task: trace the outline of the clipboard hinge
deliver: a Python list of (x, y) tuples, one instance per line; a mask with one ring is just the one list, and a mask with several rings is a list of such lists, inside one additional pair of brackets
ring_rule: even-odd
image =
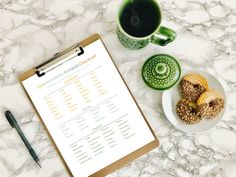
[[(48, 72), (52, 70), (61, 65), (77, 56), (84, 54), (84, 50), (82, 46), (80, 44), (76, 44), (71, 47), (68, 48), (61, 52), (54, 54), (54, 56), (50, 59), (36, 67), (35, 68), (35, 72), (39, 78), (43, 76)], [(62, 56), (71, 51), (75, 49), (75, 53), (77, 52), (77, 48), (79, 48), (80, 51), (77, 54), (66, 60), (57, 65), (57, 63), (66, 58), (63, 58)], [(50, 70), (46, 71), (45, 70), (49, 68), (50, 67), (51, 67)], [(55, 66), (53, 67), (51, 66)]]

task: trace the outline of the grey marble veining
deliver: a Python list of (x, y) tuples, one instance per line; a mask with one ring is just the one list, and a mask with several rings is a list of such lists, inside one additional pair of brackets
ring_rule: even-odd
[[(41, 159), (43, 167), (41, 170), (32, 160), (16, 132), (9, 125), (1, 111), (0, 114), (0, 177), (64, 177), (68, 176), (58, 156), (23, 91), (17, 79), (19, 74), (44, 61), (55, 53), (77, 42), (94, 33), (100, 33), (107, 47), (154, 130), (160, 140), (161, 146), (117, 171), (109, 175), (109, 177), (230, 177), (236, 176), (236, 52), (236, 0), (160, 0), (163, 11), (163, 19), (162, 24), (172, 28), (177, 31), (178, 37), (174, 42), (163, 48), (151, 44), (140, 51), (131, 51), (122, 47), (117, 40), (115, 32), (115, 21), (117, 9), (121, 1), (115, 0), (47, 0), (0, 0), (0, 108), (5, 106), (12, 110), (30, 141)], [(167, 53), (177, 58), (184, 69), (198, 69), (205, 70), (219, 78), (228, 95), (228, 104), (224, 119), (209, 131), (193, 135), (186, 134), (174, 128), (168, 121), (163, 113), (161, 102), (161, 93), (150, 89), (143, 83), (140, 72), (142, 65), (146, 59), (156, 53)]]

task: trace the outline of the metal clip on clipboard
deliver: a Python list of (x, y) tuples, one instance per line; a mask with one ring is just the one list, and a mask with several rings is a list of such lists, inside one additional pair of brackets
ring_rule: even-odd
[[(66, 49), (61, 52), (54, 54), (54, 56), (50, 59), (36, 67), (35, 68), (35, 73), (36, 73), (38, 77), (42, 77), (44, 75), (48, 72), (52, 70), (61, 65), (77, 56), (84, 54), (84, 50), (82, 46), (78, 43)], [(65, 55), (71, 53), (71, 54), (75, 53), (77, 54), (69, 58), (64, 61), (63, 61), (66, 57)], [(63, 62), (60, 62), (61, 61)]]

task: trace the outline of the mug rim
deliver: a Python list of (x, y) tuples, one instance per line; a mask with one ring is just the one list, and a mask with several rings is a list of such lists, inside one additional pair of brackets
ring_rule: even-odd
[(161, 25), (162, 19), (162, 12), (161, 7), (157, 1), (158, 0), (152, 0), (157, 6), (160, 11), (160, 22), (156, 29), (157, 30), (155, 30), (150, 34), (146, 36), (142, 37), (138, 37), (132, 36), (125, 31), (122, 27), (120, 23), (119, 16), (121, 12), (121, 11), (129, 0), (123, 0), (123, 2), (121, 3), (116, 16), (116, 23), (121, 31), (130, 38), (138, 40), (143, 39), (148, 39), (150, 38), (157, 32)]

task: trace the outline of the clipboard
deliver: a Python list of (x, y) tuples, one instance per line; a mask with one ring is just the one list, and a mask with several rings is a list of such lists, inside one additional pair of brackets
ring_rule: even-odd
[[(56, 53), (52, 58), (40, 65), (24, 73), (19, 76), (19, 80), (28, 98), (33, 106), (34, 110), (39, 118), (46, 131), (49, 138), (53, 144), (65, 167), (67, 171), (70, 176), (74, 176), (73, 175), (61, 152), (50, 133), (45, 123), (41, 117), (37, 109), (28, 93), (23, 84), (23, 81), (27, 79), (36, 74), (39, 77), (43, 77), (43, 76), (57, 67), (72, 59), (73, 59), (73, 57), (66, 60), (64, 59), (66, 58), (76, 51), (78, 56), (83, 55), (85, 51), (84, 48), (85, 47), (94, 42), (98, 40), (102, 41), (100, 36), (98, 34), (94, 34), (86, 39), (70, 47), (59, 53)], [(154, 140), (153, 141), (138, 149), (116, 161), (103, 168), (96, 172), (89, 176), (94, 177), (100, 177), (105, 176), (114, 171), (120, 168), (130, 162), (150, 151), (159, 146), (159, 142), (149, 124), (147, 120), (139, 107), (125, 81), (111, 57), (104, 44), (103, 42), (103, 44), (113, 63), (128, 90), (128, 91), (145, 121), (145, 122), (150, 130), (154, 138)]]

